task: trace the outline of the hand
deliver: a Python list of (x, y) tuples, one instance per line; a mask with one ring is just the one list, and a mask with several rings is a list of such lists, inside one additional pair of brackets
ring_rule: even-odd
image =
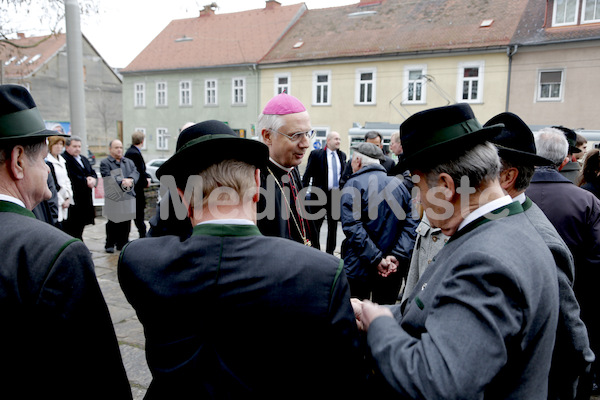
[(363, 302), (357, 298), (351, 298), (351, 304), (353, 308), (358, 329), (360, 330), (364, 330), (363, 324), (361, 320), (362, 310), (362, 306)]
[(89, 176), (87, 178), (86, 176), (87, 184), (88, 188), (92, 189), (93, 188), (96, 186), (96, 182), (97, 182), (96, 178)]
[(62, 204), (63, 205), (61, 205), (63, 209), (65, 209), (69, 207), (70, 205), (70, 199), (66, 199)]
[(147, 183), (146, 187), (150, 187), (151, 183), (151, 178), (146, 178), (147, 182)]
[(398, 260), (394, 256), (390, 255), (385, 258), (381, 260), (377, 267), (378, 273), (380, 276), (385, 277), (389, 276), (391, 274), (396, 272), (399, 265)]
[(134, 182), (132, 178), (126, 178), (122, 180), (121, 186), (124, 187), (130, 188), (132, 187)]
[(393, 314), (387, 307), (383, 307), (371, 302), (372, 301), (364, 300), (362, 303), (362, 308), (360, 316), (362, 325), (362, 330), (367, 331), (370, 325), (376, 318), (384, 316), (388, 316), (393, 318)]

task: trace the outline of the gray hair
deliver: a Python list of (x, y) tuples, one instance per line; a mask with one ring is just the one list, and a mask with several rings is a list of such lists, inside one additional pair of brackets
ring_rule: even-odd
[(35, 157), (39, 154), (42, 149), (47, 149), (46, 138), (37, 138), (33, 140), (26, 140), (22, 143), (10, 142), (0, 147), (0, 165), (5, 164), (10, 158), (11, 153), (15, 146), (19, 145), (23, 146), (25, 154), (30, 160), (35, 160)]
[(430, 168), (428, 171), (422, 171), (425, 175), (429, 187), (435, 186), (439, 175), (442, 173), (448, 173), (452, 178), (456, 187), (460, 187), (462, 177), (468, 177), (470, 187), (478, 188), (484, 183), (498, 178), (501, 165), (496, 146), (488, 142), (485, 142), (469, 149), (465, 151), (459, 156)]
[(353, 157), (357, 157), (361, 159), (362, 167), (365, 167), (369, 165), (376, 164), (380, 164), (379, 160), (365, 155), (356, 151), (353, 153)]
[(544, 157), (552, 161), (555, 166), (560, 166), (569, 152), (569, 145), (564, 133), (562, 131), (555, 128), (544, 128), (534, 133), (535, 145), (539, 156)]
[(401, 142), (400, 137), (400, 133), (396, 131), (391, 134), (390, 141), (392, 143), (399, 143)]
[(283, 127), (284, 123), (283, 117), (281, 115), (265, 114), (267, 115), (261, 113), (258, 118), (257, 123), (257, 134), (261, 142), (265, 142), (264, 141), (262, 134), (263, 129), (270, 129), (279, 131)]
[(70, 146), (71, 144), (71, 142), (76, 141), (81, 143), (82, 141), (82, 139), (80, 137), (76, 136), (70, 136), (66, 138), (66, 142), (65, 144), (66, 146)]

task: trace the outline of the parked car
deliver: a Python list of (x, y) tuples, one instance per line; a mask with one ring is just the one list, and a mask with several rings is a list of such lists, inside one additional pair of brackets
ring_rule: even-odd
[(167, 160), (165, 159), (153, 159), (146, 163), (146, 172), (150, 175), (152, 183), (156, 183), (160, 181), (156, 178), (156, 172), (159, 167)]
[(88, 149), (87, 154), (88, 161), (89, 161), (91, 166), (94, 166), (96, 162), (96, 158), (94, 154)]

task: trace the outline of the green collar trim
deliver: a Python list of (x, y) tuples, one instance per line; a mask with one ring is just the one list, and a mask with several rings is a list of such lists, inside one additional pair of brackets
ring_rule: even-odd
[(256, 225), (239, 225), (217, 224), (212, 224), (207, 224), (196, 225), (193, 229), (192, 236), (204, 235), (208, 236), (225, 237), (237, 237), (258, 236), (262, 235)]
[(527, 211), (533, 205), (533, 201), (528, 197), (526, 197), (526, 199), (524, 203), (522, 205), (524, 211)]
[(476, 219), (464, 227), (459, 231), (456, 234), (452, 235), (446, 244), (451, 242), (482, 225), (493, 220), (504, 218), (509, 216), (521, 213), (524, 211), (522, 205), (517, 201), (513, 201), (513, 202), (505, 206), (499, 208)]
[(33, 218), (35, 219), (35, 216), (32, 211), (29, 210), (14, 203), (7, 201), (0, 201), (0, 212), (10, 212), (14, 213)]

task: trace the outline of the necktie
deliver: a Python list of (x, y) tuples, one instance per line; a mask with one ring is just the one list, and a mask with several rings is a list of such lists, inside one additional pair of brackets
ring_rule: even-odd
[(336, 157), (335, 152), (333, 152), (331, 153), (332, 157), (332, 164), (331, 162), (333, 173), (333, 183), (332, 188), (337, 188), (339, 185), (339, 180), (337, 168), (337, 161)]

